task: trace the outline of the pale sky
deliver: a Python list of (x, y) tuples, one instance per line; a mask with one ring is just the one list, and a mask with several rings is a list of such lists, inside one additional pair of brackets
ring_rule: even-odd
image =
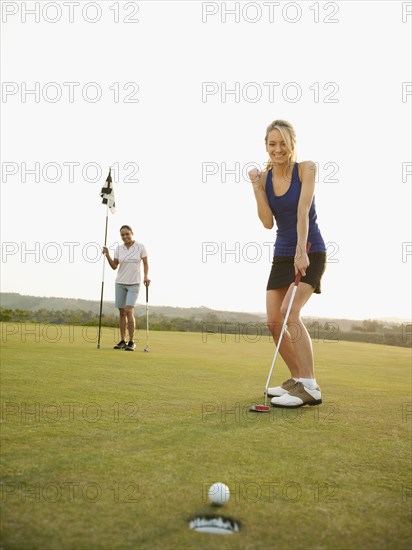
[[(302, 313), (307, 316), (362, 319), (381, 317), (410, 318), (412, 246), (411, 225), (411, 116), (412, 90), (410, 66), (412, 6), (410, 2), (108, 2), (2, 2), (2, 184), (1, 189), (2, 291), (41, 296), (57, 296), (99, 300), (102, 269), (97, 247), (103, 244), (106, 211), (99, 196), (110, 165), (115, 166), (116, 215), (109, 215), (108, 246), (119, 242), (119, 227), (125, 223), (133, 226), (135, 239), (144, 243), (149, 253), (152, 304), (187, 307), (204, 306), (221, 310), (265, 312), (265, 286), (269, 275), (275, 230), (265, 230), (258, 219), (252, 188), (246, 176), (249, 164), (263, 166), (267, 159), (264, 144), (265, 129), (276, 117), (290, 121), (296, 127), (298, 161), (313, 160), (319, 165), (316, 199), (319, 227), (328, 246), (328, 264), (322, 283), (322, 294), (313, 296)], [(105, 267), (105, 300), (114, 300), (115, 271)]]

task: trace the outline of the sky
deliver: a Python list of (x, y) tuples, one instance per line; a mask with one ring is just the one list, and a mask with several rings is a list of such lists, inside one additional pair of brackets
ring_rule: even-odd
[[(261, 225), (247, 171), (253, 166), (263, 167), (267, 159), (264, 144), (265, 129), (274, 119), (290, 120), (297, 132), (297, 159), (317, 162), (316, 202), (319, 226), (327, 246), (327, 264), (320, 295), (314, 295), (302, 311), (305, 316), (359, 319), (392, 317), (410, 320), (412, 247), (411, 224), (411, 114), (412, 94), (410, 54), (412, 3), (392, 1), (322, 2), (115, 2), (2, 2), (1, 202), (2, 292), (99, 300), (103, 267), (100, 248), (103, 244), (106, 211), (98, 194), (112, 165), (117, 212), (109, 215), (107, 246), (118, 244), (120, 225), (131, 224), (136, 240), (145, 244), (150, 259), (150, 304), (186, 307), (204, 306), (220, 310), (264, 312), (266, 283), (270, 271), (276, 228), (268, 230)], [(106, 300), (114, 300), (115, 273), (107, 265), (104, 271)]]

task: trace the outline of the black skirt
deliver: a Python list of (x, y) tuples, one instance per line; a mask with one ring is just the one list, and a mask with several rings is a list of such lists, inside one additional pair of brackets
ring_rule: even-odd
[[(295, 280), (294, 257), (292, 256), (274, 256), (271, 270), (267, 286), (267, 290), (272, 290), (290, 285)], [(310, 264), (306, 271), (306, 275), (301, 278), (301, 282), (310, 284), (314, 289), (314, 293), (321, 294), (321, 280), (326, 267), (326, 253), (322, 252), (315, 252), (308, 254)]]

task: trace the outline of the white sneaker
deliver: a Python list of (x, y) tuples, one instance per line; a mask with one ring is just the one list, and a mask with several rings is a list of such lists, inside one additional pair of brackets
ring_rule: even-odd
[(271, 404), (275, 407), (292, 408), (297, 408), (306, 405), (318, 405), (322, 403), (321, 392), (319, 386), (314, 390), (306, 388), (301, 382), (297, 382), (289, 392), (280, 397), (275, 397), (271, 400)]
[(288, 393), (291, 388), (296, 384), (296, 380), (292, 378), (290, 378), (282, 383), (281, 385), (276, 387), (268, 388), (267, 395), (269, 397), (275, 397), (282, 396)]

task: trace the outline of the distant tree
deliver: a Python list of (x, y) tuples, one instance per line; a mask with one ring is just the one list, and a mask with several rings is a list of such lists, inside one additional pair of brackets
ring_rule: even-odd
[(11, 320), (13, 315), (13, 310), (11, 309), (7, 309), (0, 307), (0, 321), (6, 322)]
[(363, 323), (364, 331), (367, 332), (376, 332), (379, 328), (383, 329), (383, 325), (381, 322), (374, 320), (364, 320)]
[(16, 309), (15, 311), (14, 309), (14, 314), (13, 316), (14, 320), (19, 322), (23, 322), (28, 320), (31, 314), (27, 311), (26, 310)]
[(220, 319), (219, 318), (216, 314), (212, 313), (208, 313), (204, 318), (205, 323), (206, 322), (213, 323), (219, 323)]

